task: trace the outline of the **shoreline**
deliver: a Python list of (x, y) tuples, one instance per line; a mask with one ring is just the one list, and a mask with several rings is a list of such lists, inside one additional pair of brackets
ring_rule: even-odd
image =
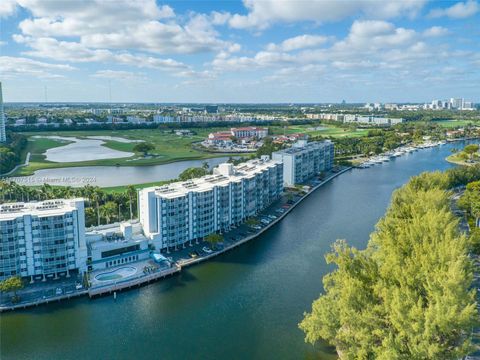
[[(461, 166), (473, 166), (478, 164), (478, 162), (476, 163), (469, 163), (465, 161), (458, 160), (454, 157), (456, 157), (456, 153), (453, 153), (445, 158), (446, 161), (452, 164), (453, 164)], [(478, 140), (480, 137), (469, 137), (467, 138), (463, 138), (447, 140), (449, 142), (463, 141), (474, 140)]]
[(354, 167), (346, 167), (332, 174), (313, 187), (307, 192), (293, 203), (288, 209), (269, 224), (254, 234), (245, 237), (225, 247), (210, 254), (196, 258), (184, 260), (179, 260), (173, 263), (171, 268), (157, 273), (138, 278), (98, 287), (86, 289), (79, 291), (37, 301), (16, 304), (9, 306), (0, 306), (0, 313), (7, 311), (12, 311), (47, 304), (53, 302), (57, 302), (83, 296), (88, 296), (92, 298), (99, 296), (107, 295), (117, 291), (127, 290), (134, 287), (139, 287), (155, 281), (158, 281), (168, 276), (178, 274), (185, 268), (204, 262), (234, 249), (256, 238), (284, 219), (291, 211), (310, 195), (322, 186), (344, 173), (352, 169)]

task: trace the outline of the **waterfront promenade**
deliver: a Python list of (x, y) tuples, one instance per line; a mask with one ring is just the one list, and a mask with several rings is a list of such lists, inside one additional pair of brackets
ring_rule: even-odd
[[(179, 273), (183, 267), (188, 267), (208, 260), (220, 255), (256, 238), (278, 223), (306, 198), (320, 187), (334, 178), (351, 169), (351, 167), (344, 167), (339, 170), (327, 172), (323, 179), (314, 178), (304, 184), (304, 189), (286, 190), (284, 194), (256, 217), (263, 218), (270, 215), (277, 218), (271, 218), (270, 224), (262, 224), (260, 229), (255, 229), (245, 223), (224, 234), (224, 241), (222, 245), (210, 253), (206, 253), (202, 249), (208, 244), (203, 242), (166, 255), (170, 257), (173, 263), (171, 268), (164, 268), (152, 274), (147, 274), (133, 278), (129, 278), (102, 286), (96, 286), (85, 289), (77, 289), (75, 285), (79, 283), (79, 279), (67, 279), (60, 281), (52, 281), (45, 284), (34, 284), (33, 288), (29, 286), (18, 292), (22, 301), (13, 305), (4, 293), (0, 299), (0, 312), (25, 308), (87, 295), (93, 297), (102, 295), (142, 285)], [(135, 262), (128, 265), (136, 266)], [(192, 253), (197, 255), (191, 258)], [(61, 290), (57, 294), (57, 288)]]

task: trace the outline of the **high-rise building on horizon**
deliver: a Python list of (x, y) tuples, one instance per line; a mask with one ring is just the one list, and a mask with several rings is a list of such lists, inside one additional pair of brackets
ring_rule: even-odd
[(2, 85), (0, 81), (0, 143), (5, 143), (6, 141), (6, 137), (5, 118), (4, 111), (3, 102)]

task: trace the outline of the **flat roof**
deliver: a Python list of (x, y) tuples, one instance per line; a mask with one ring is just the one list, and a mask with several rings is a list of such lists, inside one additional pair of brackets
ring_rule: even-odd
[(270, 160), (254, 159), (233, 167), (233, 170), (231, 174), (225, 174), (219, 173), (219, 167), (214, 168), (214, 174), (201, 177), (202, 178), (193, 179), (183, 182), (177, 182), (158, 187), (152, 187), (143, 189), (139, 191), (155, 191), (155, 194), (163, 198), (171, 199), (189, 195), (187, 194), (193, 191), (198, 193), (212, 191), (215, 186), (228, 186), (229, 183), (234, 182), (238, 182), (245, 178), (246, 179), (252, 178), (257, 174), (282, 163), (274, 160)]
[(77, 209), (76, 203), (85, 201), (83, 198), (77, 198), (73, 199), (56, 199), (37, 202), (31, 202), (27, 203), (21, 202), (0, 204), (0, 220), (11, 220), (26, 215), (31, 215), (40, 217), (59, 216)]
[(333, 143), (329, 140), (324, 140), (326, 141), (316, 142), (309, 142), (304, 145), (301, 145), (297, 143), (293, 144), (293, 146), (292, 147), (274, 152), (274, 154), (294, 154), (301, 153), (310, 149), (315, 148), (320, 148), (326, 145), (329, 145)]

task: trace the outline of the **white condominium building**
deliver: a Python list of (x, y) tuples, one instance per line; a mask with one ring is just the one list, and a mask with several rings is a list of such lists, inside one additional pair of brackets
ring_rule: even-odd
[(260, 139), (266, 137), (268, 134), (268, 128), (252, 127), (242, 127), (240, 128), (231, 128), (231, 134), (237, 138), (242, 139), (256, 137)]
[(334, 143), (328, 140), (321, 142), (308, 142), (305, 140), (300, 140), (292, 145), (290, 148), (275, 152), (271, 155), (273, 159), (283, 163), (283, 178), (285, 186), (292, 186), (296, 184), (301, 184), (316, 175), (320, 174), (321, 172), (330, 170), (333, 166), (334, 154)]
[(225, 231), (242, 222), (247, 218), (256, 214), (277, 199), (283, 191), (283, 163), (271, 160), (266, 156), (259, 160), (251, 160), (236, 166), (227, 163), (221, 164), (215, 169), (212, 175), (184, 182), (179, 182), (159, 187), (146, 188), (139, 191), (139, 217), (144, 230), (144, 234), (152, 240), (156, 250), (168, 250), (202, 238), (212, 233)]
[(403, 118), (389, 118), (377, 116), (369, 115), (367, 116), (359, 115), (345, 114), (343, 122), (346, 123), (358, 123), (365, 124), (382, 125), (386, 126), (399, 124), (405, 121)]
[(22, 203), (7, 203), (0, 206), (0, 280), (12, 276), (31, 277), (32, 281), (36, 279), (56, 278), (60, 275), (70, 276), (70, 270), (78, 270), (79, 274), (85, 271), (87, 256), (87, 250), (85, 240), (84, 199), (73, 199), (65, 200), (61, 199), (40, 202)]

